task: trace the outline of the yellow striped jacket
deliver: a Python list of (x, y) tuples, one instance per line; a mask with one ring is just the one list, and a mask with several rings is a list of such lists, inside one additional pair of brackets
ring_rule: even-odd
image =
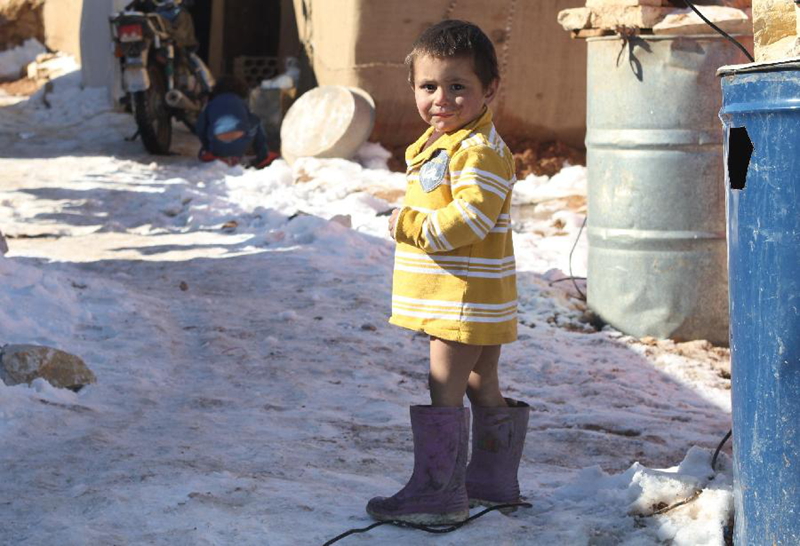
[(479, 118), (461, 129), (443, 135), (426, 149), (422, 149), (432, 133), (432, 127), (406, 150), (407, 186), (404, 203), (398, 216), (394, 235), (397, 242), (393, 279), (391, 323), (447, 340), (476, 345), (493, 345), (515, 341), (517, 334), (517, 303), (515, 263), (510, 222), (511, 192), (516, 179), (513, 156), (493, 126), (491, 112), (488, 107)]

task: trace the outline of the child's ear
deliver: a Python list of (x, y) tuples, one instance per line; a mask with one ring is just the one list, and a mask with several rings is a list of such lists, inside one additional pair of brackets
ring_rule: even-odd
[(495, 78), (484, 90), (484, 101), (487, 105), (492, 102), (496, 95), (499, 87), (499, 79)]

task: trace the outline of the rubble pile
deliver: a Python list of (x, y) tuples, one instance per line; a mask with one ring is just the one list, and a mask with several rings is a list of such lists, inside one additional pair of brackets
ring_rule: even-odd
[[(23, 55), (17, 55), (15, 59), (9, 59), (9, 55), (0, 53), (0, 93), (16, 96), (28, 96), (32, 95), (41, 88), (52, 85), (52, 81), (79, 68), (74, 58), (59, 52), (53, 53), (46, 52), (45, 48), (35, 40), (31, 40), (41, 49), (34, 48), (28, 52), (23, 52)], [(4, 81), (3, 74), (8, 74), (8, 81)], [(33, 62), (28, 62), (28, 57), (34, 57)], [(45, 52), (37, 54), (40, 49)]]
[[(562, 10), (558, 16), (558, 21), (564, 29), (572, 33), (573, 38), (585, 38), (615, 34), (702, 34), (713, 32), (702, 19), (681, 0), (586, 0), (586, 6)], [(696, 1), (705, 17), (730, 34), (752, 34), (751, 10), (749, 0), (718, 0), (712, 3)]]

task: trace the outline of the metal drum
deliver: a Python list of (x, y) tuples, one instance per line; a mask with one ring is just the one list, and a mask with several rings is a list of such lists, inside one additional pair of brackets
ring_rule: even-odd
[(715, 70), (721, 66), (744, 61), (739, 51), (721, 37), (687, 36), (608, 37), (588, 39), (587, 146), (588, 184), (588, 304), (602, 319), (626, 334), (681, 340), (706, 339), (715, 344), (728, 344), (728, 323), (722, 142), (717, 115), (721, 104)]
[(729, 252), (734, 465), (735, 543), (749, 546), (800, 545), (800, 62), (728, 68), (722, 71), (723, 106), (720, 115), (724, 123), (727, 173), (728, 248)]

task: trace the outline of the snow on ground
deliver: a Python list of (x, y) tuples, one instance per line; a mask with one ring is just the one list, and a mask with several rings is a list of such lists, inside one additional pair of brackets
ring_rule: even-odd
[(34, 38), (30, 38), (21, 45), (4, 51), (0, 52), (0, 81), (11, 80), (19, 78), (26, 66), (35, 60), (39, 54), (46, 53), (46, 49), (39, 41)]
[[(98, 383), (75, 393), (37, 381), (30, 386), (0, 386), (0, 467), (2, 471), (0, 544), (318, 545), (344, 531), (371, 523), (363, 508), (370, 496), (391, 494), (407, 480), (412, 464), (408, 405), (426, 403), (427, 339), (387, 324), (393, 247), (386, 232), (386, 212), (396, 205), (404, 187), (402, 175), (385, 170), (385, 152), (376, 145), (365, 146), (356, 161), (303, 159), (291, 167), (281, 160), (261, 172), (197, 163), (192, 135), (177, 133), (176, 156), (154, 158), (123, 138), (135, 132), (131, 117), (110, 110), (103, 90), (80, 89), (75, 73), (57, 79), (51, 92), (0, 108), (0, 228), (9, 238), (10, 254), (0, 258), (0, 342), (49, 344), (81, 356), (98, 376)], [(523, 494), (534, 507), (508, 515), (492, 512), (452, 534), (434, 535), (386, 526), (343, 539), (339, 544), (413, 544), (720, 545), (731, 514), (730, 460), (723, 453), (714, 472), (710, 463), (713, 448), (730, 426), (729, 381), (725, 379), (726, 351), (706, 344), (634, 339), (608, 328), (597, 332), (588, 324), (584, 306), (567, 277), (570, 251), (585, 216), (585, 168), (570, 166), (552, 178), (530, 177), (517, 183), (514, 215), (521, 310), (520, 340), (504, 348), (501, 376), (506, 394), (527, 401), (533, 410), (520, 473)], [(581, 233), (571, 263), (574, 276), (586, 275), (586, 240)], [(691, 497), (692, 502), (661, 514), (652, 513)]]

